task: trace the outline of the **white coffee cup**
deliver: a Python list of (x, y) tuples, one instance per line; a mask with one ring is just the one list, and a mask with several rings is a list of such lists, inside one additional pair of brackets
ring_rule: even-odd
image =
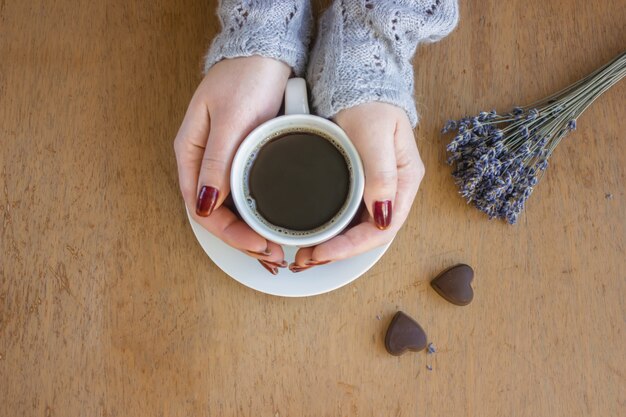
[[(283, 245), (303, 247), (317, 245), (339, 234), (350, 222), (357, 212), (363, 196), (364, 184), (364, 174), (361, 160), (356, 149), (346, 134), (339, 126), (324, 118), (310, 114), (305, 80), (301, 78), (293, 78), (288, 81), (285, 93), (285, 115), (274, 118), (257, 127), (244, 139), (234, 158), (231, 171), (231, 194), (236, 207), (243, 220), (257, 233), (270, 241)], [(254, 208), (254, 203), (249, 194), (247, 182), (247, 174), (260, 147), (272, 139), (293, 132), (309, 132), (327, 139), (344, 155), (350, 173), (348, 194), (345, 203), (335, 217), (325, 224), (311, 231), (295, 231), (273, 225), (263, 218)]]

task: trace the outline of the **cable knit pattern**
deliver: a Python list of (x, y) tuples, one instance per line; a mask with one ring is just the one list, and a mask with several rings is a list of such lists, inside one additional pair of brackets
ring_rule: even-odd
[(413, 68), (411, 60), (418, 44), (437, 41), (451, 32), (457, 24), (459, 16), (457, 0), (337, 0), (323, 15), (320, 21), (317, 40), (312, 51), (308, 72), (308, 80), (312, 90), (312, 104), (318, 115), (331, 118), (341, 110), (371, 101), (379, 101), (397, 105), (406, 111), (413, 126), (417, 124), (418, 118), (413, 97)]
[(218, 9), (218, 14), (223, 29), (215, 38), (206, 56), (204, 68), (205, 73), (212, 65), (225, 58), (231, 58), (258, 55), (280, 60), (292, 67), (296, 75), (303, 75), (306, 65), (311, 32), (312, 18), (309, 0), (283, 0), (279, 1), (263, 0), (221, 0)]

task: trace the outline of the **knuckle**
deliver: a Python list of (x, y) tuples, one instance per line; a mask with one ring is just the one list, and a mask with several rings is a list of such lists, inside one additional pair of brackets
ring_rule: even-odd
[(207, 172), (212, 173), (212, 172), (217, 173), (225, 173), (228, 167), (228, 163), (222, 158), (217, 157), (210, 155), (205, 154), (203, 158), (201, 168), (202, 172), (207, 173)]
[(182, 149), (181, 148), (181, 141), (179, 137), (176, 137), (173, 142), (173, 148), (176, 155), (179, 155)]
[(422, 161), (419, 157), (415, 157), (417, 158), (412, 158), (408, 160), (408, 162), (401, 168), (406, 170), (407, 174), (411, 179), (415, 179), (419, 182), (422, 180), (425, 174), (425, 167)]
[(185, 184), (180, 184), (180, 189), (184, 199), (188, 202), (190, 202), (195, 198), (196, 190), (195, 188), (189, 185)]
[(361, 245), (362, 245), (362, 242), (357, 239), (351, 234), (346, 234), (345, 237), (351, 251), (353, 251)]
[(397, 171), (392, 169), (387, 170), (380, 170), (376, 171), (371, 175), (370, 182), (374, 187), (378, 188), (382, 188), (395, 187), (397, 180)]
[(423, 163), (419, 162), (415, 164), (414, 173), (415, 176), (421, 181), (423, 178), (425, 174), (425, 167)]

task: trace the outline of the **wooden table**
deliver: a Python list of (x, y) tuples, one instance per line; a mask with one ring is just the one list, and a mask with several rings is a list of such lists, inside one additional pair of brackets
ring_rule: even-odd
[[(304, 299), (277, 298), (252, 291), (223, 274), (206, 256), (191, 233), (179, 194), (172, 141), (200, 76), (201, 56), (218, 29), (214, 1), (12, 1), (0, 0), (0, 416), (616, 416), (626, 414), (626, 150), (626, 81), (609, 91), (579, 120), (578, 130), (559, 146), (546, 176), (536, 190), (518, 226), (491, 221), (460, 199), (445, 162), (444, 141), (437, 133), (445, 119), (494, 107), (501, 109), (533, 101), (580, 78), (626, 48), (626, 7), (623, 1), (462, 1), (461, 26), (443, 42), (420, 48), (415, 60), (417, 96), (423, 118), (416, 135), (428, 171), (408, 222), (385, 257), (361, 279), (331, 294)], [(382, 344), (386, 325), (398, 308), (418, 319), (438, 349), (436, 354), (387, 355)], [(470, 263), (476, 270), (474, 303), (464, 309), (447, 303), (429, 288), (428, 282), (439, 270), (458, 262)]]

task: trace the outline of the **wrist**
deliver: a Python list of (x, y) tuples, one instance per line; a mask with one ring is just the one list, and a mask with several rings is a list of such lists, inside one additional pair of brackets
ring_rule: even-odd
[(257, 55), (251, 55), (253, 56), (239, 58), (246, 61), (246, 65), (251, 65), (258, 68), (263, 72), (270, 71), (280, 77), (285, 79), (289, 78), (293, 71), (293, 68), (283, 61), (278, 59)]
[(205, 72), (216, 63), (226, 58), (249, 57), (257, 55), (278, 60), (283, 62), (293, 69), (296, 75), (302, 75), (306, 65), (311, 29), (312, 17), (309, 0), (293, 0), (281, 2), (253, 2), (249, 4), (245, 4), (231, 0), (223, 0), (218, 10), (223, 29), (214, 39), (205, 59)]

